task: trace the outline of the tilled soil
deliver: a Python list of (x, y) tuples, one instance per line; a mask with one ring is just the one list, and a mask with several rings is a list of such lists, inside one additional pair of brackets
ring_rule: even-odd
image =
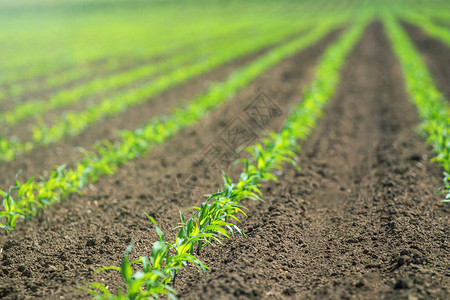
[(450, 47), (445, 44), (441, 41), (433, 38), (425, 34), (422, 29), (404, 22), (403, 25), (421, 54), (423, 59), (431, 72), (438, 88), (445, 96), (448, 99), (450, 99)]
[[(209, 154), (212, 145), (233, 159), (243, 153), (232, 152), (233, 147), (255, 142), (264, 135), (265, 130), (278, 130), (294, 104), (301, 98), (300, 86), (305, 85), (311, 78), (313, 68), (325, 47), (338, 36), (337, 30), (323, 40), (286, 60), (263, 75), (198, 124), (185, 130), (163, 145), (156, 147), (146, 156), (124, 166), (116, 175), (103, 178), (81, 195), (74, 195), (62, 203), (53, 205), (28, 222), (19, 224), (10, 236), (0, 236), (2, 251), (0, 258), (0, 296), (6, 299), (29, 298), (62, 299), (87, 298), (86, 294), (75, 289), (94, 280), (108, 282), (108, 286), (120, 286), (121, 280), (113, 271), (97, 275), (92, 272), (102, 266), (120, 264), (124, 251), (131, 241), (135, 241), (133, 256), (148, 255), (155, 237), (151, 224), (146, 218), (143, 212), (155, 217), (162, 229), (167, 232), (169, 239), (174, 238), (171, 230), (178, 221), (178, 207), (183, 209), (200, 202), (203, 194), (215, 191), (220, 185), (219, 170), (215, 168), (205, 169), (203, 162), (210, 160), (220, 162)], [(246, 136), (237, 140), (243, 142), (238, 145), (228, 138), (228, 133), (237, 128), (244, 128)], [(255, 118), (252, 109), (256, 103), (265, 106), (271, 112), (263, 118)], [(218, 168), (226, 168), (226, 163)]]
[[(97, 78), (106, 77), (117, 74), (142, 66), (142, 65), (155, 63), (173, 57), (187, 49), (197, 46), (198, 42), (193, 40), (185, 45), (180, 45), (166, 52), (166, 53), (147, 58), (141, 57), (139, 58), (133, 57), (111, 55), (107, 57), (88, 62), (83, 65), (63, 68), (63, 69), (54, 71), (51, 75), (57, 74), (63, 76), (65, 72), (70, 72), (77, 68), (89, 68), (90, 70), (89, 75), (69, 82), (62, 86), (56, 88), (50, 89), (45, 88), (46, 85), (44, 81), (49, 78), (49, 74), (37, 76), (26, 80), (19, 80), (12, 83), (12, 85), (40, 84), (42, 90), (34, 92), (29, 92), (16, 99), (13, 98), (13, 101), (0, 101), (0, 112), (12, 109), (18, 103), (25, 102), (37, 99), (46, 99), (58, 91), (70, 89), (78, 85), (83, 84)], [(112, 59), (120, 59), (120, 65), (116, 68), (112, 70), (108, 70), (104, 68), (106, 63)], [(202, 42), (210, 42), (214, 43), (215, 41), (223, 38), (223, 36), (216, 37), (212, 37)], [(4, 89), (8, 91), (10, 86), (6, 84), (0, 84), (0, 89)], [(246, 29), (246, 33), (251, 33), (253, 30)], [(7, 93), (7, 98), (12, 97)]]
[[(414, 107), (407, 100), (400, 69), (393, 55), (381, 24), (371, 24), (363, 38), (349, 57), (337, 92), (312, 137), (302, 144), (300, 158), (301, 172), (288, 166), (281, 172), (279, 182), (266, 184), (263, 190), (265, 202), (246, 202), (249, 217), (240, 224), (249, 237), (226, 241), (224, 246), (206, 248), (201, 257), (212, 268), (206, 275), (190, 268), (179, 273), (175, 286), (183, 299), (290, 298), (343, 299), (445, 299), (449, 291), (449, 207), (441, 204), (436, 189), (441, 185), (442, 171), (437, 165), (429, 163), (429, 149), (414, 129), (419, 122)], [(118, 274), (111, 272), (96, 275), (92, 272), (100, 266), (119, 265), (125, 248), (134, 240), (133, 258), (149, 254), (156, 237), (144, 211), (155, 218), (171, 241), (174, 234), (171, 230), (178, 221), (178, 208), (183, 209), (200, 202), (202, 194), (214, 192), (220, 185), (219, 171), (214, 168), (205, 169), (202, 162), (222, 162), (211, 155), (211, 144), (217, 151), (235, 157), (243, 154), (231, 151), (227, 133), (240, 126), (247, 133), (243, 141), (249, 144), (256, 142), (267, 129), (278, 130), (286, 116), (301, 97), (300, 87), (311, 79), (312, 69), (326, 46), (337, 37), (336, 32), (319, 43), (288, 59), (262, 76), (201, 122), (154, 149), (146, 156), (124, 166), (116, 175), (103, 178), (82, 194), (50, 207), (27, 223), (20, 223), (10, 236), (0, 236), (0, 299), (84, 299), (88, 296), (76, 288), (94, 280), (116, 287), (121, 284)], [(266, 104), (272, 113), (265, 118), (255, 120), (251, 109), (255, 101)]]
[[(74, 103), (61, 107), (43, 112), (38, 118), (31, 118), (22, 120), (11, 128), (7, 128), (8, 134), (20, 137), (20, 141), (27, 141), (32, 139), (33, 134), (31, 129), (35, 126), (39, 126), (42, 123), (49, 127), (61, 121), (61, 117), (68, 113), (78, 113), (84, 111), (88, 107), (98, 104), (108, 98), (116, 96), (121, 97), (122, 94), (142, 87), (148, 85), (162, 76), (181, 68), (191, 64), (192, 62), (178, 65), (177, 67), (159, 71), (155, 74), (132, 82), (123, 86), (98, 92), (78, 100)], [(247, 64), (254, 59), (276, 47), (305, 34), (308, 30), (300, 30), (300, 31), (289, 35), (277, 42), (275, 42), (250, 53), (229, 61), (218, 67), (201, 75), (188, 80), (178, 86), (188, 86), (192, 92), (199, 93), (208, 86), (208, 82), (222, 80), (230, 72), (237, 68)], [(162, 98), (166, 108), (174, 107), (177, 103), (172, 104), (167, 99), (167, 92), (163, 92), (147, 99), (147, 105), (143, 104), (131, 109), (140, 111), (141, 123), (150, 114), (144, 109), (147, 107), (157, 107), (158, 103)], [(98, 138), (97, 133), (92, 131), (92, 127), (97, 127), (98, 123), (102, 124), (102, 120), (99, 122), (93, 123), (91, 127), (87, 129), (90, 138)], [(130, 112), (126, 111), (113, 118), (123, 120)], [(185, 92), (183, 96), (179, 96), (179, 99), (188, 100), (192, 97), (189, 93)], [(116, 74), (133, 68), (122, 68), (113, 74)], [(147, 62), (147, 64), (155, 63), (157, 58)], [(202, 84), (195, 89), (195, 81)], [(178, 87), (167, 90), (170, 92), (176, 91)], [(110, 132), (114, 132), (114, 128), (109, 125)], [(138, 125), (133, 124), (128, 128), (133, 128)], [(166, 59), (170, 59), (171, 55), (167, 55)], [(159, 110), (153, 109), (152, 112), (156, 112)], [(159, 60), (165, 60), (161, 56)], [(105, 124), (109, 124), (109, 119)], [(113, 120), (113, 124), (118, 123)], [(178, 53), (183, 52), (180, 49)], [(163, 97), (159, 96), (163, 93)], [(172, 53), (172, 56), (176, 55)]]
[(278, 183), (271, 183), (264, 189), (265, 203), (247, 202), (249, 217), (241, 224), (249, 238), (238, 238), (219, 247), (206, 249), (201, 258), (208, 263), (211, 269), (205, 276), (191, 269), (182, 273), (175, 287), (181, 292), (181, 299), (281, 299), (285, 298), (304, 299), (448, 299), (450, 285), (449, 207), (440, 204), (436, 190), (441, 184), (441, 169), (434, 164), (429, 164), (429, 150), (414, 129), (419, 122), (414, 108), (408, 101), (404, 89), (400, 70), (381, 25), (377, 23), (371, 26), (348, 60), (337, 95), (330, 104), (320, 124), (311, 138), (304, 144), (300, 159), (301, 171), (286, 167)]
[[(105, 139), (110, 140), (117, 139), (117, 130), (131, 130), (145, 125), (148, 120), (156, 116), (169, 113), (176, 107), (185, 104), (196, 96), (204, 92), (212, 82), (224, 80), (233, 71), (249, 63), (273, 47), (268, 47), (226, 63), (219, 67), (155, 96), (143, 103), (131, 108), (120, 114), (97, 122), (76, 136), (68, 137), (57, 143), (47, 146), (39, 146), (31, 152), (18, 156), (13, 162), (0, 162), (0, 188), (6, 189), (15, 182), (15, 176), (20, 171), (20, 180), (25, 181), (34, 176), (45, 176), (50, 169), (57, 165), (66, 164), (70, 165), (82, 156), (79, 147), (92, 151), (96, 141)], [(16, 135), (22, 139), (28, 134), (29, 129), (24, 124), (20, 124)], [(300, 36), (303, 31), (292, 36)], [(334, 36), (337, 31), (329, 35)]]
[[(156, 62), (163, 57), (158, 57), (136, 62), (131, 59), (123, 57), (122, 59), (121, 66), (113, 70), (106, 70), (104, 69), (107, 58), (101, 60), (95, 61), (82, 65), (81, 68), (90, 68), (89, 75), (84, 77), (70, 81), (67, 83), (55, 88), (45, 88), (46, 86), (45, 80), (48, 80), (49, 75), (55, 75), (55, 74), (63, 76), (65, 72), (71, 72), (75, 69), (80, 67), (67, 67), (60, 70), (56, 70), (50, 74), (37, 76), (26, 80), (19, 80), (12, 83), (11, 85), (40, 85), (41, 90), (31, 92), (27, 92), (16, 98), (10, 95), (6, 92), (6, 98), (12, 98), (13, 101), (0, 101), (0, 112), (6, 111), (12, 109), (16, 104), (39, 99), (45, 99), (49, 97), (54, 93), (63, 90), (70, 89), (80, 84), (82, 84), (99, 77), (104, 77), (126, 71), (143, 64), (144, 63), (149, 63)], [(8, 84), (0, 84), (0, 88), (9, 91), (10, 85)]]

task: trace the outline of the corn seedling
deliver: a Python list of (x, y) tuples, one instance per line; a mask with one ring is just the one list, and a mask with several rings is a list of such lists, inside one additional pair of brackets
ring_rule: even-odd
[[(179, 270), (193, 259), (199, 268), (204, 270), (208, 269), (204, 264), (198, 265), (200, 261), (195, 255), (199, 255), (203, 248), (214, 241), (221, 243), (221, 237), (234, 238), (234, 230), (245, 236), (244, 232), (229, 220), (240, 221), (235, 215), (241, 213), (246, 217), (243, 206), (239, 203), (245, 199), (261, 200), (260, 184), (265, 181), (276, 180), (276, 175), (271, 173), (275, 170), (281, 168), (284, 162), (289, 162), (297, 166), (295, 159), (295, 151), (299, 150), (296, 140), (306, 138), (312, 126), (320, 115), (320, 111), (332, 95), (339, 76), (339, 71), (347, 54), (353, 47), (363, 32), (367, 19), (359, 22), (334, 44), (328, 49), (322, 58), (316, 71), (316, 77), (310, 86), (304, 99), (288, 120), (279, 134), (273, 133), (260, 144), (248, 149), (251, 155), (250, 159), (242, 160), (245, 165), (237, 183), (233, 183), (229, 176), (223, 173), (224, 187), (220, 192), (209, 195), (206, 201), (197, 207), (192, 207), (183, 213), (180, 212), (180, 224), (174, 228), (179, 230), (176, 240), (172, 245), (175, 256), (187, 253), (189, 260), (180, 259), (172, 260), (171, 255), (164, 252), (163, 258), (153, 265), (153, 270), (161, 271), (160, 261), (164, 261), (164, 266), (175, 267), (165, 274), (169, 277), (155, 278), (159, 281), (153, 284), (161, 287), (171, 282)], [(104, 285), (95, 282), (91, 287), (91, 294), (100, 299), (122, 299), (122, 291), (116, 296), (111, 295)], [(126, 292), (126, 295), (132, 295), (128, 299), (144, 299), (148, 293), (147, 286), (141, 284), (139, 294), (135, 293), (135, 289)], [(160, 246), (161, 236), (164, 236), (151, 217), (160, 240), (157, 244), (159, 249), (167, 250), (167, 245)], [(167, 290), (160, 293), (173, 295), (174, 289)], [(185, 214), (193, 210), (192, 216), (187, 220)], [(140, 273), (152, 272), (148, 268), (147, 271), (136, 271)], [(116, 267), (107, 267), (111, 269), (120, 270)], [(152, 294), (151, 298), (155, 298), (159, 295)]]
[[(115, 173), (122, 164), (143, 155), (156, 144), (162, 143), (183, 128), (193, 124), (201, 119), (205, 114), (221, 105), (240, 89), (244, 87), (269, 68), (288, 56), (312, 44), (329, 32), (336, 21), (333, 21), (318, 27), (309, 33), (275, 49), (232, 73), (226, 81), (213, 84), (206, 93), (195, 97), (185, 109), (177, 108), (170, 115), (157, 117), (149, 121), (145, 127), (132, 131), (124, 131), (121, 135), (122, 141), (116, 145), (106, 142), (96, 145), (96, 153), (85, 151), (83, 159), (73, 169), (69, 169), (64, 166), (58, 167), (49, 175), (48, 179), (37, 182), (30, 180), (21, 187), (29, 192), (17, 198), (17, 211), (24, 217), (28, 217), (30, 212), (26, 211), (22, 214), (23, 210), (18, 208), (38, 203), (41, 208), (65, 198), (70, 194), (80, 192), (87, 184), (96, 182), (101, 175), (109, 175)], [(33, 209), (30, 213), (33, 217), (38, 209)]]
[(431, 145), (437, 155), (431, 160), (437, 162), (445, 169), (444, 178), (444, 187), (443, 191), (446, 195), (444, 201), (448, 202), (450, 198), (449, 180), (450, 166), (450, 106), (446, 100), (434, 84), (432, 77), (423, 61), (407, 35), (395, 19), (388, 13), (383, 14), (383, 21), (395, 53), (399, 60), (405, 80), (406, 86), (412, 101), (415, 105), (422, 121), (420, 125), (420, 132), (426, 137), (426, 141)]
[[(280, 31), (276, 36), (272, 35), (275, 30), (280, 28), (269, 27), (261, 32), (270, 32), (272, 37), (262, 34), (256, 37), (243, 34), (239, 35), (234, 35), (230, 38), (226, 39), (222, 38), (219, 42), (211, 44), (210, 48), (201, 47), (189, 48), (188, 51), (183, 51), (166, 60), (133, 68), (124, 72), (105, 77), (100, 77), (71, 89), (67, 89), (52, 95), (49, 99), (45, 99), (29, 101), (19, 104), (12, 110), (3, 112), (0, 118), (0, 123), (3, 122), (8, 126), (13, 125), (24, 119), (38, 116), (43, 113), (50, 110), (70, 105), (81, 100), (81, 99), (111, 90), (122, 88), (140, 80), (147, 79), (156, 74), (164, 74), (179, 68), (184, 65), (193, 61), (200, 61), (207, 57), (212, 53), (216, 55), (221, 52), (224, 53), (232, 53), (239, 57), (239, 52), (233, 51), (229, 51), (231, 47), (239, 49), (245, 49), (255, 40), (261, 40), (261, 36), (265, 43), (256, 42), (258, 46), (263, 47), (280, 40), (293, 33), (293, 29)], [(226, 60), (235, 58), (235, 55), (228, 55)], [(120, 95), (113, 96), (116, 98), (128, 97)], [(42, 138), (47, 135), (42, 134), (38, 136)], [(300, 25), (296, 31), (303, 29)], [(40, 141), (35, 135), (34, 140)], [(164, 79), (170, 82), (170, 77)], [(34, 131), (40, 131), (35, 126)], [(109, 101), (108, 97), (102, 101)], [(256, 49), (251, 49), (247, 51), (252, 51)]]
[[(266, 47), (279, 41), (288, 34), (298, 31), (299, 30), (290, 30), (281, 34), (276, 31), (266, 33), (255, 39), (247, 39), (241, 42), (237, 48), (232, 44), (227, 45), (214, 55), (205, 60), (184, 66), (174, 70), (160, 77), (150, 84), (120, 94), (105, 98), (101, 103), (94, 105), (79, 113), (67, 113), (61, 120), (50, 127), (44, 125), (39, 127), (33, 127), (33, 140), (23, 143), (14, 138), (10, 140), (5, 138), (1, 140), (5, 153), (0, 153), (0, 159), (10, 160), (19, 154), (32, 149), (37, 145), (43, 144), (48, 145), (56, 142), (67, 136), (73, 136), (78, 134), (100, 119), (112, 116), (124, 111), (129, 108), (147, 101), (156, 95), (174, 86), (214, 68), (234, 58), (251, 53), (263, 47)], [(330, 30), (332, 22), (329, 22), (302, 37), (293, 40), (297, 42), (301, 40), (305, 43), (311, 40), (316, 40), (321, 37)], [(271, 55), (280, 55), (281, 51), (272, 51)], [(61, 98), (63, 102), (68, 101), (66, 97)], [(277, 57), (265, 59), (272, 60)], [(333, 25), (339, 22), (334, 21)], [(10, 114), (15, 118), (15, 114)], [(259, 65), (264, 66), (263, 62)], [(31, 107), (29, 110), (34, 111)], [(292, 45), (292, 42), (287, 45)]]

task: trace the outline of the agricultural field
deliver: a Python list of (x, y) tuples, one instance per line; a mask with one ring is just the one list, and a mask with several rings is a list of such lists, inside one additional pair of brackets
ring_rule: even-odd
[(164, 0), (0, 0), (0, 220), (0, 299), (419, 299), (448, 299), (450, 292), (450, 5), (448, 1), (283, 0), (279, 1)]

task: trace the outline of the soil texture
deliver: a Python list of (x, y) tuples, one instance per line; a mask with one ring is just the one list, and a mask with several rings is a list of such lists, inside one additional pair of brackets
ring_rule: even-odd
[(429, 161), (429, 150), (414, 129), (419, 122), (415, 109), (407, 100), (399, 66), (393, 55), (387, 38), (380, 23), (371, 25), (349, 58), (342, 74), (342, 81), (320, 124), (310, 139), (304, 143), (300, 159), (301, 171), (286, 167), (278, 183), (271, 183), (264, 189), (265, 203), (247, 202), (249, 217), (241, 224), (248, 237), (229, 241), (223, 246), (207, 248), (201, 257), (212, 268), (205, 276), (192, 269), (181, 274), (175, 287), (181, 291), (181, 299), (432, 299), (447, 299), (450, 285), (449, 207), (440, 203), (436, 190), (441, 184), (441, 169)]
[[(251, 84), (238, 93), (224, 105), (207, 116), (202, 122), (184, 130), (164, 144), (156, 147), (145, 156), (124, 166), (114, 176), (102, 178), (80, 195), (73, 195), (63, 202), (53, 205), (28, 222), (21, 222), (9, 236), (0, 236), (1, 253), (0, 258), (0, 297), (7, 299), (37, 298), (52, 299), (84, 299), (88, 296), (77, 288), (92, 281), (107, 282), (112, 286), (120, 286), (120, 276), (113, 272), (93, 274), (98, 267), (109, 265), (120, 265), (124, 250), (134, 240), (133, 257), (148, 254), (156, 237), (153, 228), (143, 212), (155, 217), (159, 225), (171, 239), (173, 235), (172, 229), (178, 221), (178, 208), (183, 209), (203, 201), (202, 195), (217, 190), (221, 183), (219, 168), (226, 169), (227, 165), (206, 168), (204, 163), (211, 159), (218, 161), (216, 157), (208, 157), (210, 146), (214, 145), (233, 158), (243, 154), (233, 151), (235, 144), (227, 138), (227, 130), (241, 126), (246, 128), (246, 143), (254, 143), (265, 134), (266, 130), (278, 130), (291, 109), (301, 98), (302, 93), (300, 87), (308, 83), (312, 76), (312, 70), (326, 46), (338, 36), (339, 32), (335, 31), (318, 43), (287, 59), (261, 76)], [(35, 171), (43, 169), (46, 163), (32, 162), (49, 156), (48, 150), (42, 150), (41, 156), (34, 155), (21, 161)], [(203, 82), (189, 83), (172, 91), (172, 97), (184, 95), (192, 89), (196, 91), (210, 78), (202, 77)], [(274, 113), (263, 119), (256, 119), (251, 112), (255, 102), (266, 106)], [(115, 127), (127, 126), (125, 122), (135, 122), (137, 111), (128, 113), (126, 118), (111, 124)], [(170, 91), (161, 99), (169, 100)], [(160, 101), (167, 106), (171, 103)]]

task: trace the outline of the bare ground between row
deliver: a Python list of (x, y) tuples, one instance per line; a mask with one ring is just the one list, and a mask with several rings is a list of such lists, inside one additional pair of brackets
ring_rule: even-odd
[[(128, 59), (122, 59), (121, 66), (116, 69), (109, 71), (103, 70), (105, 61), (92, 64), (82, 65), (58, 71), (54, 71), (49, 75), (33, 78), (23, 81), (14, 82), (12, 85), (22, 85), (37, 84), (41, 86), (41, 90), (34, 92), (28, 93), (14, 100), (10, 94), (5, 94), (9, 101), (4, 101), (0, 102), (0, 112), (9, 110), (21, 103), (50, 97), (54, 93), (63, 90), (70, 89), (78, 85), (82, 84), (99, 77), (105, 77), (132, 69), (142, 64), (157, 62), (164, 57), (160, 56), (139, 62), (135, 62)], [(69, 72), (74, 70), (76, 68), (93, 68), (88, 76), (71, 81), (59, 87), (51, 89), (45, 89), (46, 84), (45, 81), (48, 77), (57, 75), (64, 76), (64, 72)], [(3, 84), (0, 88), (6, 89), (10, 88), (10, 84)]]
[[(336, 31), (323, 40), (288, 59), (264, 74), (197, 125), (183, 131), (163, 145), (156, 147), (147, 156), (125, 165), (115, 176), (103, 178), (80, 196), (73, 196), (63, 202), (52, 206), (29, 222), (20, 224), (12, 234), (0, 238), (2, 247), (0, 277), (0, 295), (6, 299), (29, 298), (64, 299), (85, 298), (83, 293), (73, 294), (78, 286), (94, 280), (110, 279), (110, 286), (117, 286), (121, 284), (118, 274), (105, 274), (94, 276), (93, 271), (101, 266), (120, 264), (123, 252), (131, 241), (136, 241), (134, 256), (148, 254), (155, 236), (151, 225), (144, 215), (144, 211), (155, 217), (165, 231), (172, 235), (171, 229), (177, 222), (177, 207), (187, 207), (202, 200), (201, 194), (214, 191), (221, 185), (217, 170), (213, 169), (205, 173), (205, 169), (199, 166), (198, 161), (212, 141), (224, 150), (229, 146), (221, 140), (221, 133), (238, 120), (253, 134), (251, 142), (255, 142), (266, 129), (278, 129), (293, 105), (301, 99), (300, 86), (306, 84), (311, 77), (313, 67), (325, 46), (337, 37)], [(244, 111), (262, 90), (271, 97), (277, 112), (262, 129), (252, 122), (251, 115)]]
[(416, 46), (429, 69), (436, 83), (438, 89), (450, 100), (450, 47), (443, 42), (429, 36), (423, 32), (423, 30), (416, 26), (404, 22), (403, 25)]
[[(44, 82), (48, 77), (56, 75), (64, 76), (64, 73), (72, 71), (77, 68), (90, 68), (92, 72), (89, 73), (89, 75), (79, 79), (71, 81), (64, 85), (50, 90), (43, 89), (37, 92), (27, 93), (19, 99), (12, 99), (15, 101), (5, 102), (0, 102), (0, 112), (8, 110), (12, 108), (11, 105), (36, 99), (41, 99), (45, 97), (49, 97), (52, 93), (62, 90), (68, 89), (80, 84), (86, 83), (90, 80), (100, 77), (105, 77), (123, 72), (147, 64), (155, 63), (169, 58), (181, 53), (186, 49), (197, 46), (195, 41), (191, 41), (183, 45), (179, 45), (163, 54), (156, 55), (148, 58), (143, 58), (137, 59), (131, 55), (125, 56), (115, 55), (108, 58), (101, 58), (93, 61), (87, 62), (74, 66), (53, 71), (48, 74), (38, 76), (25, 80), (18, 80), (10, 84), (0, 84), (0, 89), (6, 89), (10, 88), (10, 85), (17, 85), (38, 84), (45, 89), (45, 84)], [(119, 66), (113, 70), (103, 69), (108, 63), (109, 59), (119, 59), (120, 61)], [(211, 37), (206, 41), (201, 41), (207, 44), (223, 37), (219, 37)], [(5, 97), (11, 97), (8, 93)], [(251, 32), (248, 28), (246, 31)]]
[[(68, 113), (81, 113), (91, 106), (97, 105), (104, 101), (116, 96), (118, 97), (122, 94), (141, 88), (146, 85), (150, 85), (160, 77), (179, 69), (195, 63), (191, 61), (181, 64), (176, 67), (167, 68), (166, 70), (162, 70), (151, 76), (139, 79), (120, 87), (107, 89), (84, 97), (69, 105), (49, 110), (44, 112), (37, 118), (30, 118), (22, 121), (9, 128), (6, 129), (8, 136), (19, 136), (21, 141), (27, 141), (32, 139), (32, 127), (39, 126), (41, 122), (48, 127), (52, 126), (56, 123), (61, 121), (63, 116)], [(223, 69), (225, 65), (241, 66), (246, 64), (255, 58), (288, 41), (299, 37), (305, 34), (305, 29), (290, 35), (277, 42), (254, 51), (252, 53), (238, 57), (215, 68), (217, 70)], [(169, 59), (177, 54), (172, 53), (172, 55), (167, 55), (151, 61), (143, 62), (143, 65), (152, 63), (161, 62), (165, 59)], [(212, 81), (223, 79), (221, 78), (215, 79), (215, 77), (207, 74), (215, 71), (205, 72), (206, 76), (210, 77)], [(207, 60), (207, 55), (195, 61)], [(133, 68), (129, 68), (113, 73), (117, 74), (122, 71), (126, 71)], [(139, 64), (133, 67), (139, 67)], [(187, 82), (194, 80), (195, 79), (191, 79)]]
[(240, 67), (249, 63), (265, 52), (270, 51), (271, 47), (267, 47), (227, 63), (211, 71), (196, 77), (167, 91), (159, 94), (153, 97), (142, 104), (131, 108), (120, 114), (92, 124), (89, 129), (85, 130), (75, 137), (69, 137), (60, 142), (47, 146), (42, 146), (38, 147), (31, 152), (21, 155), (11, 162), (0, 162), (0, 175), (1, 189), (6, 189), (14, 183), (16, 174), (20, 171), (20, 180), (27, 180), (33, 176), (46, 176), (54, 166), (64, 164), (70, 165), (83, 155), (77, 148), (83, 148), (89, 150), (93, 150), (93, 146), (96, 141), (105, 139), (110, 140), (116, 138), (117, 130), (131, 130), (139, 127), (145, 124), (150, 118), (163, 114), (170, 113), (175, 107), (185, 104), (197, 95), (203, 93), (212, 82), (221, 81), (227, 78), (229, 74)]
[(419, 123), (415, 109), (407, 100), (400, 68), (392, 53), (389, 43), (380, 23), (372, 24), (349, 58), (342, 74), (342, 81), (320, 124), (310, 139), (304, 143), (300, 159), (301, 171), (285, 167), (278, 183), (270, 183), (264, 190), (265, 203), (247, 202), (249, 218), (241, 224), (248, 237), (226, 242), (224, 246), (207, 248), (201, 257), (212, 269), (204, 276), (192, 269), (181, 274), (175, 287), (182, 292), (180, 299), (447, 299), (450, 289), (450, 274), (449, 207), (442, 204), (436, 190), (441, 184), (442, 171), (437, 165), (429, 163), (430, 150), (414, 129)]

